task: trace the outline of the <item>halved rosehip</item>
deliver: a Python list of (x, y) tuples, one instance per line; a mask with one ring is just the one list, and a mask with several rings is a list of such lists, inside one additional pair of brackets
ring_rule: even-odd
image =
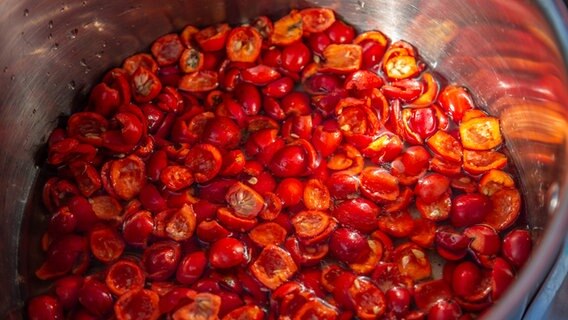
[(296, 264), (300, 266), (313, 266), (318, 264), (325, 258), (329, 251), (329, 246), (325, 241), (321, 241), (315, 244), (310, 245), (306, 245), (300, 242), (297, 237), (292, 236), (287, 238), (284, 244), (285, 247), (289, 252), (293, 259)]
[(308, 209), (313, 210), (327, 210), (330, 206), (330, 194), (328, 189), (322, 181), (318, 179), (309, 179), (305, 185), (303, 196), (304, 204)]
[[(49, 146), (48, 151), (47, 162), (52, 165), (58, 166), (73, 160), (83, 161), (83, 160), (91, 162), (94, 158), (96, 153), (94, 146), (84, 143), (80, 143), (76, 138), (65, 138), (55, 142)], [(104, 144), (104, 131), (101, 135), (102, 140), (101, 144)]]
[(264, 16), (259, 16), (252, 21), (251, 26), (257, 30), (260, 34), (262, 36), (263, 42), (263, 48), (267, 46), (268, 46), (271, 36), (274, 31), (274, 27), (273, 23), (268, 17)]
[(79, 292), (78, 300), (81, 305), (92, 314), (93, 314), (99, 317), (103, 317), (109, 313), (113, 308), (113, 303), (114, 303), (112, 294), (104, 283), (94, 278), (86, 280)]
[(292, 10), (289, 14), (285, 16), (274, 22), (274, 31), (272, 34), (270, 39), (273, 44), (280, 45), (287, 45), (292, 43), (298, 40), (302, 37), (303, 31), (303, 25), (302, 21), (303, 17), (301, 13), (296, 10)]
[(69, 310), (73, 308), (77, 304), (79, 292), (84, 282), (84, 278), (81, 276), (74, 275), (71, 275), (60, 278), (54, 284), (54, 293), (57, 299), (65, 310)]
[(343, 200), (347, 199), (356, 198), (358, 195), (360, 185), (360, 181), (358, 177), (348, 173), (337, 172), (332, 174), (327, 180), (326, 183), (330, 193), (331, 197), (336, 200)]
[(158, 65), (163, 66), (175, 64), (179, 59), (184, 49), (180, 37), (176, 34), (167, 34), (157, 39), (153, 44), (151, 48), (152, 53), (156, 59)]
[(429, 310), (437, 301), (445, 299), (450, 299), (452, 295), (451, 289), (445, 281), (440, 279), (438, 280), (433, 280), (421, 283), (414, 286), (414, 300), (418, 308), (422, 310)]
[(254, 190), (241, 182), (237, 182), (227, 190), (225, 198), (227, 202), (233, 209), (235, 214), (240, 217), (245, 218), (255, 218), (260, 212), (263, 208), (264, 204), (263, 197)]
[(214, 89), (218, 87), (219, 81), (219, 75), (214, 71), (204, 70), (199, 71), (184, 75), (180, 80), (178, 86), (179, 90), (190, 92), (202, 92), (209, 91)]
[(173, 191), (177, 191), (189, 187), (193, 182), (193, 178), (191, 170), (187, 166), (173, 165), (162, 168), (160, 175), (160, 180), (166, 188)]
[(300, 41), (297, 41), (285, 47), (282, 52), (282, 67), (286, 70), (290, 72), (301, 72), (304, 68), (311, 60), (311, 56), (312, 54), (308, 47)]
[(491, 296), (493, 300), (500, 298), (510, 285), (515, 278), (515, 274), (511, 266), (503, 258), (497, 257), (494, 262), (491, 274), (491, 281), (492, 289)]
[(430, 262), (424, 250), (418, 246), (412, 243), (404, 243), (395, 248), (393, 252), (393, 261), (397, 263), (400, 273), (409, 277), (416, 281), (430, 277), (432, 271)]
[(105, 225), (98, 225), (91, 230), (89, 234), (89, 241), (91, 252), (97, 259), (105, 263), (113, 261), (119, 258), (125, 250), (125, 242), (117, 231)]
[(197, 238), (202, 241), (211, 243), (228, 236), (231, 234), (228, 230), (215, 220), (209, 221), (201, 221), (198, 225), (196, 231)]
[(160, 300), (158, 305), (160, 313), (170, 313), (191, 302), (196, 293), (195, 291), (188, 288), (180, 287), (176, 287), (172, 284), (168, 283), (160, 283), (159, 289), (153, 282), (151, 289), (156, 292), (160, 296)]
[(462, 258), (467, 254), (467, 250), (470, 244), (471, 239), (463, 235), (456, 232), (449, 228), (442, 227), (437, 230), (436, 233), (435, 243), (437, 252), (444, 258), (447, 260), (458, 260)]
[(145, 164), (140, 158), (134, 155), (131, 155), (122, 159), (112, 161), (110, 165), (109, 177), (113, 191), (116, 195), (125, 200), (129, 200), (137, 196), (145, 184)]
[(264, 319), (264, 311), (259, 307), (255, 305), (246, 305), (248, 306), (243, 306), (235, 309), (230, 312), (223, 317), (222, 320), (237, 320), (241, 319), (256, 320), (260, 320)]
[(209, 293), (197, 293), (193, 298), (193, 302), (190, 303), (180, 308), (172, 314), (172, 320), (196, 319), (211, 320), (219, 319), (218, 315), (220, 310), (221, 304), (221, 298), (217, 295)]
[(260, 64), (255, 66), (244, 69), (241, 73), (242, 80), (251, 84), (259, 86), (263, 86), (268, 84), (280, 78), (281, 75), (275, 68), (265, 65)]
[(438, 199), (433, 202), (429, 203), (424, 202), (420, 197), (416, 201), (416, 206), (422, 217), (434, 221), (442, 221), (448, 218), (451, 210), (452, 200), (449, 192), (445, 192), (447, 193), (442, 194)]
[(350, 263), (358, 262), (367, 257), (370, 252), (370, 248), (366, 238), (357, 230), (345, 228), (340, 228), (331, 233), (329, 245), (330, 245), (330, 250), (332, 255), (341, 261), (344, 261)]
[(131, 87), (134, 100), (139, 103), (148, 102), (152, 100), (158, 96), (162, 88), (162, 84), (157, 75), (144, 67), (140, 66), (134, 73), (131, 78)]
[(465, 171), (469, 173), (474, 175), (478, 174), (482, 174), (490, 170), (497, 169), (501, 169), (507, 165), (508, 158), (502, 153), (495, 151), (482, 151), (464, 150), (463, 157), (463, 167)]
[(190, 73), (198, 71), (202, 69), (204, 62), (204, 56), (201, 52), (194, 48), (186, 48), (182, 53), (179, 62), (180, 69), (185, 73)]
[(350, 269), (357, 274), (362, 275), (367, 275), (371, 273), (375, 268), (381, 259), (382, 260), (385, 256), (385, 248), (380, 240), (370, 239), (366, 241), (370, 249), (366, 257), (361, 258), (360, 261), (349, 264)]
[(362, 277), (358, 277), (354, 281), (352, 285), (349, 289), (349, 294), (352, 298), (355, 304), (355, 312), (360, 319), (378, 319), (386, 312), (386, 300), (382, 291), (370, 281)]
[(216, 24), (218, 25), (208, 27), (201, 30), (193, 35), (193, 37), (204, 51), (217, 51), (223, 49), (225, 45), (230, 28), (228, 24)]
[(191, 169), (196, 182), (201, 183), (206, 182), (212, 179), (220, 172), (222, 164), (222, 159), (220, 151), (214, 146), (210, 144), (198, 144), (193, 147), (187, 155), (185, 161), (185, 165)]
[(377, 228), (377, 218), (379, 214), (379, 207), (371, 201), (364, 198), (356, 198), (342, 202), (336, 206), (333, 215), (337, 220), (341, 224), (348, 227), (351, 227), (365, 233), (371, 232)]
[(266, 222), (258, 225), (249, 231), (249, 236), (254, 243), (261, 247), (264, 247), (268, 245), (278, 245), (284, 242), (287, 233), (285, 229), (277, 223), (273, 222)]
[(473, 150), (489, 150), (498, 146), (502, 143), (502, 139), (499, 124), (499, 120), (496, 118), (487, 116), (485, 117), (474, 118), (460, 123), (459, 130), (462, 144), (465, 148)]
[(278, 177), (294, 177), (305, 174), (306, 169), (306, 154), (305, 150), (301, 146), (295, 145), (289, 145), (276, 152), (272, 158), (271, 162), (269, 166), (273, 174)]
[(400, 40), (392, 44), (391, 45), (383, 57), (383, 69), (389, 78), (397, 80), (410, 78), (420, 72), (422, 68), (418, 63), (415, 57), (414, 49), (411, 45), (404, 41)]
[(105, 283), (114, 295), (120, 296), (131, 290), (137, 291), (143, 288), (145, 283), (145, 276), (139, 264), (133, 260), (122, 259), (117, 261), (110, 266), (105, 277)]
[(425, 176), (419, 179), (417, 183), (414, 191), (416, 196), (422, 201), (427, 204), (431, 203), (441, 198), (449, 189), (450, 184), (450, 180), (445, 176), (436, 173), (432, 173)]
[(55, 297), (48, 295), (40, 295), (30, 299), (28, 303), (27, 310), (27, 315), (29, 319), (38, 320), (42, 319), (51, 320), (55, 320), (64, 319), (63, 311), (61, 304)]
[(390, 174), (387, 170), (377, 167), (367, 167), (362, 171), (360, 176), (361, 184), (361, 191), (363, 195), (374, 201), (382, 202), (395, 201), (400, 192), (397, 178)]
[(431, 307), (428, 313), (428, 319), (456, 319), (460, 318), (461, 314), (462, 314), (460, 306), (456, 302), (452, 300), (439, 300)]
[(150, 54), (144, 53), (139, 53), (129, 57), (124, 60), (122, 67), (126, 72), (127, 74), (132, 75), (136, 70), (140, 66), (142, 66), (154, 73), (158, 71), (158, 64)]
[(413, 229), (410, 235), (410, 240), (420, 246), (424, 248), (429, 248), (433, 245), (435, 237), (436, 226), (434, 222), (428, 219), (419, 218), (414, 220), (413, 225)]
[(359, 99), (349, 98), (343, 98), (345, 99), (340, 99), (336, 106), (335, 111), (339, 127), (349, 142), (356, 146), (366, 146), (378, 132), (380, 125), (379, 120), (375, 112), (365, 105), (365, 101)]
[(391, 311), (396, 315), (401, 315), (407, 312), (410, 306), (411, 299), (412, 297), (410, 292), (407, 288), (401, 287), (393, 287), (385, 292), (385, 297), (387, 304), (387, 309)]
[(201, 277), (205, 270), (208, 262), (207, 257), (203, 251), (195, 251), (183, 257), (178, 266), (176, 273), (176, 280), (185, 285), (190, 285), (197, 281)]
[(379, 163), (392, 162), (402, 151), (403, 143), (399, 136), (395, 135), (387, 134), (383, 134), (377, 138), (365, 147), (361, 152), (365, 156), (371, 158), (374, 162)]
[(503, 255), (507, 260), (517, 268), (521, 268), (525, 264), (529, 257), (531, 253), (532, 246), (532, 242), (530, 234), (527, 230), (516, 229), (506, 234), (503, 240), (503, 244), (502, 251)]
[(416, 79), (404, 79), (391, 82), (381, 87), (381, 92), (386, 96), (391, 99), (399, 99), (405, 102), (413, 101), (419, 96), (423, 89), (422, 83)]
[(456, 266), (453, 273), (452, 284), (453, 292), (459, 296), (463, 297), (471, 295), (475, 290), (481, 280), (481, 272), (478, 266), (473, 263), (468, 261), (464, 261)]
[(326, 32), (330, 39), (334, 43), (341, 44), (352, 43), (355, 35), (355, 31), (353, 27), (348, 25), (344, 22), (340, 20), (336, 20), (326, 31)]
[(483, 222), (493, 227), (498, 231), (502, 231), (511, 225), (519, 216), (521, 208), (521, 197), (519, 192), (515, 187), (510, 189), (503, 189), (496, 192), (490, 197), (491, 207), (492, 208), (485, 218)]
[(89, 251), (87, 241), (84, 237), (72, 234), (68, 235), (63, 235), (55, 239), (47, 246), (46, 259), (42, 265), (36, 270), (35, 274), (39, 279), (44, 280), (52, 279), (68, 273), (79, 274), (84, 273), (89, 264)]
[(235, 88), (234, 96), (236, 100), (240, 103), (245, 114), (249, 116), (255, 115), (259, 113), (262, 107), (261, 102), (261, 96), (259, 91), (256, 86), (248, 83), (243, 83), (238, 84)]
[(157, 214), (154, 218), (155, 224), (154, 235), (161, 237), (167, 237), (176, 241), (183, 241), (189, 239), (194, 233), (196, 226), (196, 215), (192, 206), (186, 203), (180, 208), (168, 209)]
[(317, 33), (322, 32), (329, 28), (335, 21), (335, 16), (333, 10), (325, 8), (308, 8), (300, 11), (302, 17), (304, 32), (313, 33)]
[[(462, 168), (461, 164), (455, 163), (450, 162), (437, 155), (435, 155), (430, 162), (430, 170), (452, 178), (451, 185), (454, 188), (463, 190), (467, 184), (459, 184), (462, 172)], [(472, 189), (475, 190), (476, 188)]]
[(152, 234), (154, 229), (154, 223), (152, 215), (149, 211), (141, 210), (143, 211), (138, 211), (133, 214), (127, 216), (123, 219), (122, 228), (122, 234), (125, 240), (129, 245), (136, 246), (145, 247), (147, 242)]
[(475, 108), (473, 100), (469, 92), (466, 88), (454, 85), (445, 86), (440, 93), (438, 99), (438, 101), (443, 110), (449, 114), (455, 122), (459, 123), (462, 119), (464, 112)]
[(84, 161), (74, 161), (69, 164), (69, 168), (74, 177), (78, 187), (81, 192), (85, 197), (89, 197), (94, 193), (101, 188), (102, 184), (100, 175), (94, 166)]
[(398, 211), (402, 211), (408, 208), (411, 203), (413, 199), (414, 194), (412, 190), (408, 187), (404, 187), (400, 193), (398, 198), (394, 201), (392, 201), (384, 205), (383, 208), (384, 212), (389, 213), (397, 212)]
[(156, 242), (144, 250), (142, 259), (142, 263), (146, 272), (148, 279), (155, 281), (163, 281), (167, 279), (175, 273), (179, 263), (180, 262), (181, 252), (180, 244), (176, 242), (167, 240), (169, 241), (162, 241)]
[(506, 188), (515, 188), (515, 183), (512, 177), (507, 173), (503, 171), (499, 170), (490, 170), (482, 176), (479, 182), (479, 192), (487, 196), (491, 196), (499, 190)]
[(452, 201), (452, 208), (450, 214), (450, 220), (453, 226), (458, 227), (462, 227), (469, 226), (480, 223), (483, 221), (491, 209), (489, 199), (484, 195), (476, 193), (471, 193), (469, 194), (464, 194), (456, 196)]
[(487, 225), (476, 225), (468, 227), (464, 230), (463, 235), (471, 239), (469, 246), (470, 248), (475, 254), (489, 256), (497, 254), (499, 252), (501, 245), (501, 240), (495, 229)]
[(264, 206), (258, 215), (261, 219), (270, 221), (276, 219), (282, 210), (282, 201), (279, 196), (275, 193), (271, 192), (264, 192)]
[(92, 112), (79, 112), (71, 115), (67, 123), (67, 133), (71, 138), (75, 138), (81, 142), (91, 144), (95, 146), (99, 146), (102, 145), (102, 140), (101, 135), (109, 126), (108, 120), (99, 114)]
[(401, 210), (403, 211), (394, 212), (386, 214), (379, 216), (378, 222), (378, 226), (380, 230), (389, 235), (393, 237), (400, 237), (398, 238), (406, 237), (410, 235), (414, 229), (414, 221), (410, 213), (406, 210)]
[(360, 68), (362, 59), (362, 50), (359, 45), (347, 44), (331, 44), (325, 48), (323, 52), (324, 62), (322, 66), (322, 71), (326, 71), (336, 73), (348, 73), (356, 71)]
[(239, 265), (245, 262), (247, 258), (247, 253), (244, 244), (240, 241), (234, 238), (223, 238), (213, 243), (210, 249), (209, 256), (209, 262), (213, 268), (217, 268), (221, 269), (234, 267)]
[(250, 269), (253, 275), (263, 284), (267, 287), (274, 290), (291, 278), (298, 269), (290, 255), (287, 251), (279, 247), (272, 245), (266, 246), (251, 266)]
[(345, 79), (344, 88), (348, 90), (364, 90), (376, 88), (380, 88), (383, 84), (383, 80), (376, 74), (370, 71), (366, 70), (358, 70), (348, 75)]
[(304, 320), (313, 319), (330, 320), (337, 319), (339, 313), (338, 310), (320, 299), (314, 299), (302, 305), (299, 309), (295, 314), (293, 319)]
[(244, 62), (254, 62), (259, 57), (262, 44), (262, 39), (260, 33), (255, 28), (242, 26), (232, 29), (228, 36), (226, 47), (227, 52), (227, 56), (231, 61)]
[(422, 107), (431, 105), (436, 98), (438, 93), (439, 85), (437, 81), (431, 73), (425, 72), (422, 76), (422, 80), (424, 84), (425, 89), (418, 98), (413, 101), (411, 105), (414, 107)]
[(295, 230), (296, 235), (306, 244), (310, 244), (318, 242), (326, 238), (334, 228), (330, 229), (330, 225), (334, 225), (334, 224), (330, 216), (326, 213), (322, 211), (310, 210), (302, 211), (293, 216), (291, 220)]
[(351, 310), (355, 309), (355, 303), (352, 297), (349, 293), (349, 289), (353, 286), (354, 283), (357, 278), (353, 273), (349, 272), (343, 272), (338, 276), (334, 279), (333, 284), (334, 287), (332, 292), (335, 303), (338, 307), (340, 307)]
[(237, 216), (232, 209), (228, 208), (222, 207), (217, 210), (216, 216), (221, 225), (231, 231), (244, 232), (252, 229), (257, 223), (257, 218), (245, 218)]
[(321, 284), (324, 288), (326, 290), (330, 293), (334, 292), (335, 284), (334, 286), (335, 281), (345, 270), (335, 264), (328, 264), (324, 266), (323, 267), (321, 275)]
[[(283, 77), (276, 80), (266, 85), (261, 91), (268, 97), (279, 98), (283, 97), (292, 91), (294, 85), (294, 81), (289, 77)], [(265, 105), (265, 110), (268, 114), (267, 108)]]
[[(98, 218), (102, 220), (119, 220), (122, 213), (123, 213), (123, 209), (119, 202), (114, 198), (110, 196), (104, 195), (99, 195), (88, 199), (89, 204), (91, 205), (92, 209), (96, 216)], [(83, 223), (82, 218), (86, 218), (78, 214), (79, 224)]]
[(195, 42), (194, 36), (199, 32), (198, 28), (192, 25), (188, 25), (183, 28), (183, 29), (180, 34), (180, 38), (185, 47), (191, 47)]
[(458, 140), (448, 133), (441, 130), (439, 130), (426, 141), (431, 150), (446, 160), (459, 163), (462, 159), (462, 147)]
[(402, 274), (399, 270), (397, 263), (391, 262), (380, 262), (376, 267), (372, 274), (371, 273), (371, 278), (377, 285), (381, 290), (386, 291), (393, 287), (403, 287), (411, 290), (413, 286), (414, 281), (408, 276)]

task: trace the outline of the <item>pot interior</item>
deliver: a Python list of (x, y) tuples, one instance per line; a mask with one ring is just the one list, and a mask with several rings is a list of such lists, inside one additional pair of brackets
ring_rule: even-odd
[(422, 58), (449, 81), (465, 85), (474, 93), (478, 104), (491, 113), (500, 116), (507, 147), (518, 171), (525, 199), (526, 221), (537, 243), (533, 257), (514, 286), (488, 316), (498, 318), (519, 313), (550, 267), (564, 237), (568, 219), (566, 154), (567, 146), (567, 87), (565, 57), (552, 26), (536, 3), (492, 1), (455, 1), (387, 0), (365, 1), (260, 1), (252, 0), (230, 1), (206, 0), (193, 1), (145, 0), (102, 1), (90, 0), (69, 2), (4, 0), (0, 5), (0, 39), (6, 49), (0, 55), (0, 83), (3, 91), (0, 95), (0, 188), (4, 193), (0, 201), (2, 219), (0, 249), (4, 253), (0, 267), (4, 275), (0, 282), (6, 293), (0, 297), (0, 313), (19, 319), (25, 299), (46, 285), (35, 280), (33, 273), (40, 263), (39, 242), (47, 220), (41, 202), (41, 188), (47, 173), (45, 167), (47, 134), (66, 116), (84, 106), (88, 92), (105, 71), (133, 53), (145, 50), (156, 37), (172, 31), (178, 31), (188, 24), (203, 26), (219, 22), (241, 23), (259, 15), (280, 16), (291, 8), (319, 6), (332, 8), (345, 20), (360, 30), (379, 29), (393, 40), (404, 39), (416, 45)]

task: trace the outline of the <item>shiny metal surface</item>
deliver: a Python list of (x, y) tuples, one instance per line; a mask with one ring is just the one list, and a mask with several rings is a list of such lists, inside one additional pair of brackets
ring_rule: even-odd
[(527, 223), (531, 226), (538, 244), (532, 258), (512, 288), (486, 317), (495, 319), (518, 318), (552, 264), (565, 236), (568, 224), (567, 122), (568, 118), (567, 76), (565, 44), (555, 34), (567, 35), (559, 2), (548, 2), (548, 15), (543, 14), (537, 3), (528, 1), (471, 0), (465, 1), (386, 0), (322, 1), (289, 1), (147, 0), (95, 1), (2, 0), (0, 4), (0, 89), (0, 213), (3, 222), (0, 228), (0, 286), (4, 291), (0, 298), (0, 317), (17, 319), (21, 317), (20, 309), (34, 284), (32, 272), (37, 265), (34, 248), (38, 246), (39, 226), (44, 219), (36, 185), (45, 154), (42, 148), (48, 133), (57, 125), (58, 117), (81, 107), (90, 86), (107, 69), (133, 53), (145, 49), (157, 36), (180, 29), (188, 23), (203, 25), (224, 21), (236, 23), (261, 14), (278, 15), (292, 7), (325, 6), (333, 8), (347, 21), (361, 29), (380, 29), (393, 39), (405, 39), (417, 45), (424, 59), (450, 81), (468, 85), (477, 95), (477, 102), (502, 118), (502, 128), (509, 149), (518, 167), (526, 199)]

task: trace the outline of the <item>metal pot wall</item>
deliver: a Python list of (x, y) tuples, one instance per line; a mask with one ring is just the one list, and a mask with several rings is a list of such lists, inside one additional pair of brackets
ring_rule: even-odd
[(59, 115), (67, 115), (81, 107), (92, 84), (110, 67), (118, 64), (128, 55), (145, 49), (157, 36), (180, 29), (188, 23), (203, 25), (224, 21), (238, 23), (261, 14), (280, 15), (292, 7), (323, 6), (333, 8), (347, 21), (361, 30), (380, 29), (393, 39), (407, 39), (418, 47), (423, 58), (450, 81), (468, 85), (476, 94), (477, 102), (502, 119), (502, 130), (522, 180), (527, 218), (537, 244), (532, 257), (511, 289), (489, 313), (488, 318), (518, 318), (552, 265), (561, 246), (568, 226), (568, 163), (566, 158), (568, 118), (567, 73), (566, 11), (561, 2), (502, 1), (496, 0), (440, 1), (410, 0), (299, 1), (217, 0), (120, 0), (49, 1), (45, 0), (5, 0), (0, 3), (0, 132), (0, 286), (4, 291), (0, 298), (0, 315), (4, 318), (21, 318), (25, 300), (38, 285), (33, 277), (33, 269), (38, 265), (37, 250), (44, 211), (37, 195), (42, 178), (41, 170), (45, 157), (44, 143), (49, 132), (56, 127)]

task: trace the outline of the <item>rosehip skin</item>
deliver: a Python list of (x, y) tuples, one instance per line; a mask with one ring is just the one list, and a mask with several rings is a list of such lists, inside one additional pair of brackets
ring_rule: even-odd
[(485, 219), (491, 208), (489, 199), (481, 194), (473, 193), (471, 194), (463, 194), (455, 197), (452, 202), (452, 207), (450, 213), (450, 220), (453, 226), (458, 227), (465, 227), (481, 223)]
[(236, 239), (232, 238), (225, 238), (219, 240), (212, 245), (210, 250), (209, 257), (209, 261), (212, 267), (221, 269), (233, 267), (245, 262), (246, 258), (246, 253), (244, 244), (240, 241)]
[(331, 254), (339, 260), (351, 263), (357, 262), (367, 257), (370, 252), (370, 248), (366, 238), (357, 230), (344, 228), (340, 228), (332, 232), (329, 243)]

